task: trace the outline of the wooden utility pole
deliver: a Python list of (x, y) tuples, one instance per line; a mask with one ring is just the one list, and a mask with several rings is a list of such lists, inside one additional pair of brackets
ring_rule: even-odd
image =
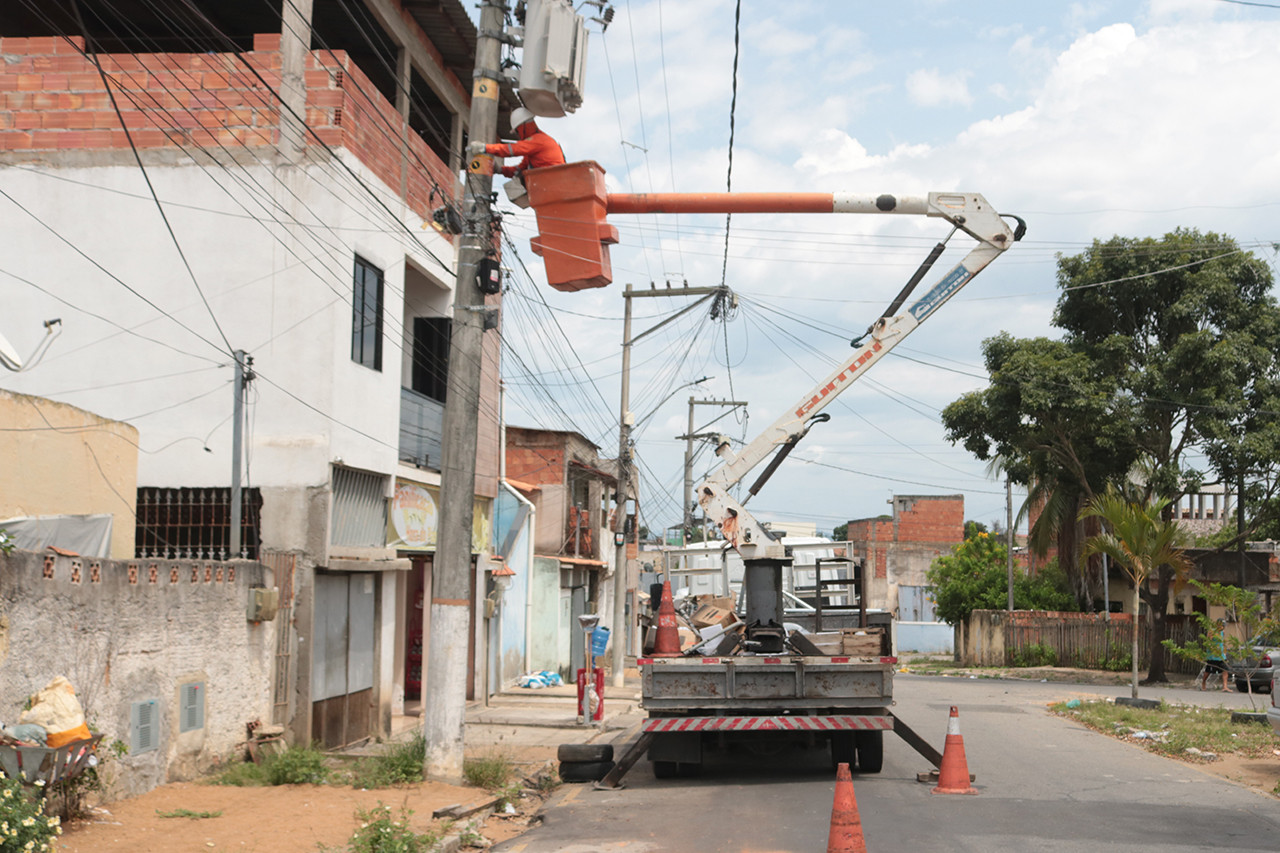
[[(429, 652), (423, 695), (423, 722), (425, 743), (424, 773), (427, 779), (461, 785), (463, 779), (465, 711), (472, 562), (471, 550), (485, 301), (478, 284), (478, 265), (491, 249), (491, 198), (494, 161), (488, 154), (468, 158), (465, 194), (462, 209), (464, 223), (455, 284), (447, 395), (443, 423), (439, 536), (433, 567), (429, 614)], [(502, 0), (482, 0), (470, 113), (470, 140), (490, 143), (496, 139), (500, 74), (500, 52), (506, 7)]]

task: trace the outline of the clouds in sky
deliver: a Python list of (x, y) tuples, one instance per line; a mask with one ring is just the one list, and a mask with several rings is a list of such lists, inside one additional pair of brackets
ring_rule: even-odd
[(908, 76), (906, 82), (906, 90), (912, 102), (920, 106), (929, 107), (956, 104), (967, 105), (973, 102), (966, 81), (968, 74), (964, 71), (944, 74), (934, 68), (917, 70)]
[[(980, 191), (1000, 210), (1025, 216), (1028, 238), (1000, 259), (899, 349), (925, 364), (889, 357), (869, 375), (880, 387), (856, 386), (832, 410), (834, 420), (811, 439), (827, 462), (901, 481), (860, 479), (811, 465), (784, 467), (755, 503), (782, 518), (855, 518), (881, 513), (888, 494), (966, 492), (968, 516), (990, 522), (1004, 502), (980, 463), (946, 442), (936, 413), (964, 391), (983, 386), (980, 342), (1004, 329), (1021, 336), (1052, 334), (1056, 253), (1076, 253), (1096, 237), (1159, 235), (1180, 226), (1225, 232), (1250, 245), (1280, 240), (1274, 221), (1280, 187), (1280, 112), (1274, 109), (1274, 81), (1280, 78), (1280, 12), (1204, 0), (1011, 4), (944, 0), (895, 4), (838, 4), (801, 0), (785, 6), (744, 2), (734, 147), (733, 189), (919, 193), (936, 190)], [(695, 338), (689, 357), (674, 370), (660, 355), (636, 371), (632, 389), (654, 385), (649, 401), (696, 375), (714, 374), (706, 393), (749, 400), (755, 430), (801, 395), (881, 309), (941, 234), (935, 222), (867, 217), (735, 216), (725, 281), (748, 297), (728, 326), (692, 319), (654, 336), (652, 345), (678, 353)], [(577, 115), (545, 125), (561, 139), (570, 158), (599, 160), (618, 191), (725, 189), (733, 52), (733, 2), (632, 1), (623, 5), (607, 34), (607, 66), (599, 35), (593, 37), (586, 104)], [(694, 287), (720, 283), (725, 217), (616, 218), (624, 241), (612, 251), (619, 286), (590, 293), (547, 296), (553, 303), (604, 316), (621, 315), (620, 283), (687, 279)], [(657, 425), (684, 423), (686, 395), (677, 393), (642, 436), (642, 449), (659, 483), (678, 482), (682, 444), (661, 433)], [(617, 324), (582, 320), (580, 333), (599, 347), (617, 347)], [(519, 246), (533, 233), (528, 216), (507, 222)], [(685, 302), (673, 299), (646, 309), (674, 311)], [(619, 137), (648, 149), (647, 155), (619, 144)], [(660, 515), (648, 521), (657, 528), (676, 519)]]

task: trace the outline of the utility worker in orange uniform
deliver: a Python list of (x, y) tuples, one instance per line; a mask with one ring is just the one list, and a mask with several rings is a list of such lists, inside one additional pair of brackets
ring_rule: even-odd
[(521, 106), (511, 113), (511, 125), (517, 138), (517, 142), (504, 142), (489, 144), (473, 142), (468, 145), (467, 154), (472, 157), (483, 153), (503, 158), (522, 157), (519, 165), (504, 165), (501, 169), (501, 175), (513, 179), (504, 188), (509, 199), (520, 207), (529, 207), (522, 176), (526, 169), (535, 169), (564, 164), (565, 159), (559, 144), (550, 136), (539, 129), (531, 112)]
[(518, 166), (503, 166), (501, 172), (506, 178), (514, 177), (527, 169), (534, 169), (564, 164), (565, 159), (559, 144), (550, 136), (539, 129), (530, 111), (522, 107), (514, 110), (511, 116), (511, 124), (517, 138), (515, 143), (502, 142), (484, 145), (484, 153), (504, 158), (523, 157)]

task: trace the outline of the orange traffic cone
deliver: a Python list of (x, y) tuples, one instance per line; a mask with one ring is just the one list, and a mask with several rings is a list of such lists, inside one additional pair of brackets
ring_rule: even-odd
[(977, 794), (978, 790), (971, 786), (964, 745), (959, 726), (958, 710), (956, 706), (951, 706), (947, 732), (939, 775), (938, 785), (932, 789), (932, 793), (955, 794)]
[(661, 599), (658, 611), (658, 618), (652, 657), (676, 657), (682, 655), (670, 582), (664, 581)]
[(839, 763), (829, 834), (828, 853), (868, 853), (864, 838), (850, 771), (848, 763)]

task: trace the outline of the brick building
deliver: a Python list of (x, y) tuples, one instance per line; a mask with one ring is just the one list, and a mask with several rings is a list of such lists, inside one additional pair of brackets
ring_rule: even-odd
[(583, 636), (576, 617), (589, 611), (601, 615), (601, 625), (612, 626), (613, 602), (605, 576), (612, 572), (616, 554), (609, 511), (617, 484), (615, 460), (599, 459), (599, 448), (577, 432), (507, 427), (505, 451), (507, 482), (524, 493), (536, 508), (531, 612), (532, 658), (540, 669), (570, 670), (581, 659)]
[[(422, 590), (429, 590), (441, 482), (440, 453), (456, 267), (456, 238), (432, 227), (434, 211), (456, 202), (477, 35), (461, 0), (420, 3), (362, 0), (358, 17), (340, 0), (195, 0), (189, 4), (98, 4), (86, 18), (88, 43), (68, 3), (0, 4), (0, 171), (7, 200), (0, 210), (8, 276), (0, 285), (7, 336), (25, 352), (46, 318), (61, 316), (66, 332), (39, 369), (9, 376), (6, 387), (135, 423), (138, 429), (137, 556), (216, 559), (228, 549), (233, 349), (248, 352), (254, 372), (245, 440), (243, 539), (247, 556), (275, 567), (283, 606), (271, 713), (301, 743), (341, 744), (387, 733), (414, 672), (412, 636), (423, 627)], [(477, 465), (473, 538), (477, 602), (483, 603), (498, 481), (498, 333), (484, 337)], [(485, 609), (477, 605), (468, 692), (482, 682)]]
[(855, 556), (863, 559), (869, 581), (868, 606), (893, 609), (899, 618), (914, 621), (932, 621), (932, 609), (923, 591), (927, 586), (926, 573), (936, 557), (949, 551), (964, 538), (964, 495), (929, 496), (925, 495), (897, 495), (892, 500), (893, 515), (849, 521), (846, 535)]

